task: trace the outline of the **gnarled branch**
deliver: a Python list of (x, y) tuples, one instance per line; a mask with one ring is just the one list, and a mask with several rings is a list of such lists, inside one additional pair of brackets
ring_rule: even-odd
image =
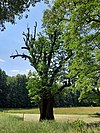
[(15, 59), (16, 57), (20, 57), (26, 59), (24, 60), (29, 59), (29, 61), (31, 57), (23, 53), (24, 54), (19, 54), (17, 50), (16, 49), (16, 53), (18, 54), (12, 55), (9, 57)]
[(89, 18), (88, 22), (87, 20), (88, 23), (95, 22), (100, 24), (100, 20), (98, 19), (93, 18)]
[(50, 64), (52, 57), (53, 49), (56, 42), (57, 37), (56, 39), (57, 36), (56, 33), (57, 35), (57, 31), (54, 32), (54, 38), (52, 35), (51, 39), (51, 41), (53, 37), (53, 40), (51, 46), (50, 52), (48, 56), (48, 66), (50, 66)]
[(68, 61), (71, 57), (73, 55), (72, 51), (71, 54), (63, 60), (61, 60), (59, 64), (60, 64), (54, 71), (50, 80), (50, 84), (52, 84), (54, 80), (56, 75), (58, 72), (62, 67), (62, 65), (64, 61)]

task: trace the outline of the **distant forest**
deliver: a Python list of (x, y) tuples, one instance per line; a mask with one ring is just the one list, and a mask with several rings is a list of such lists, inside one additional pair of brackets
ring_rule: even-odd
[[(16, 76), (8, 76), (4, 70), (0, 69), (0, 108), (25, 108), (38, 107), (38, 104), (40, 103), (32, 102), (29, 96), (28, 95), (27, 83), (29, 78), (28, 76), (24, 75), (17, 74)], [(91, 92), (86, 93), (81, 101), (79, 101), (80, 93), (80, 91), (76, 90), (74, 90), (74, 91), (69, 88), (66, 88), (66, 93), (61, 93), (55, 97), (55, 107), (63, 107), (80, 106), (100, 106), (100, 104), (97, 99), (96, 95), (94, 91), (89, 91)]]

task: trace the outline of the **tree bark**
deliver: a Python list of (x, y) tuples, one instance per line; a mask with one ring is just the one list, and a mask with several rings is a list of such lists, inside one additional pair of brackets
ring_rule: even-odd
[(41, 98), (40, 105), (40, 121), (47, 120), (54, 120), (53, 107), (54, 101), (54, 97), (50, 95), (51, 96), (45, 96)]

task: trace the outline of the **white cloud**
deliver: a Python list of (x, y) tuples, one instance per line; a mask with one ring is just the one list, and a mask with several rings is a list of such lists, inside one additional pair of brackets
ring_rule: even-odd
[(27, 75), (30, 69), (27, 69), (22, 71), (20, 70), (10, 70), (7, 74), (10, 76), (14, 76), (18, 74), (22, 74), (23, 76), (23, 74)]
[(0, 58), (0, 63), (5, 63), (5, 60), (1, 59)]
[(27, 75), (30, 69), (25, 69), (27, 70), (19, 71), (19, 74), (26, 74)]
[(19, 73), (19, 70), (9, 70), (13, 73)]

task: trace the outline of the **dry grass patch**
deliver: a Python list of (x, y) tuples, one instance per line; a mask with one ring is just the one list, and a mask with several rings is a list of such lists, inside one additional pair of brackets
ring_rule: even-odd
[(54, 113), (57, 114), (72, 114), (76, 115), (77, 114), (82, 115), (86, 115), (93, 114), (100, 113), (100, 107), (73, 107), (69, 108), (54, 108)]
[[(54, 108), (54, 114), (67, 114), (82, 115), (97, 114), (97, 113), (100, 114), (100, 107), (71, 107), (69, 108)], [(2, 108), (1, 112), (8, 113), (19, 113), (34, 114), (39, 114), (40, 113), (38, 108), (33, 108), (31, 109), (5, 109), (3, 110)]]
[(39, 114), (39, 109), (37, 108), (33, 108), (31, 109), (5, 109), (1, 112), (8, 113), (18, 113), (31, 114)]

